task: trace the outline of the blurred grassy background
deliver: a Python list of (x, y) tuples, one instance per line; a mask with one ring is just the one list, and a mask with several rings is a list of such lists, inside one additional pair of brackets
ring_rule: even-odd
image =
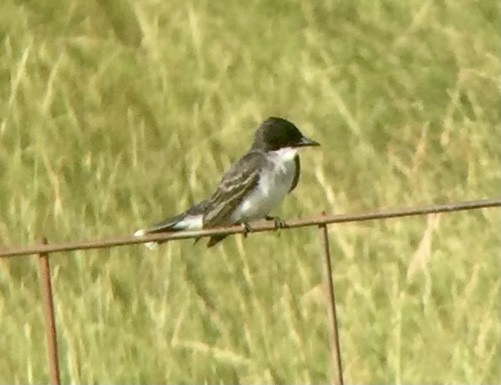
[[(299, 187), (276, 212), (285, 218), (314, 215), (323, 210), (337, 213), (499, 196), (499, 12), (496, 0), (322, 1), (161, 1), (8, 0), (0, 2), (0, 243), (5, 247), (33, 244), (44, 234), (53, 242), (100, 238), (124, 234), (178, 212), (211, 192), (221, 173), (249, 147), (256, 124), (271, 115), (284, 116), (298, 125), (305, 134), (323, 143), (323, 148), (302, 153), (303, 173)], [(189, 241), (173, 242), (152, 253), (139, 246), (55, 255), (52, 260), (63, 383), (324, 383), (329, 380), (328, 343), (315, 229), (231, 238), (210, 251)], [(499, 213), (498, 209), (330, 227), (346, 383), (500, 383), (499, 274)], [(0, 261), (0, 383), (39, 383), (47, 381), (43, 323), (35, 259), (22, 258)]]

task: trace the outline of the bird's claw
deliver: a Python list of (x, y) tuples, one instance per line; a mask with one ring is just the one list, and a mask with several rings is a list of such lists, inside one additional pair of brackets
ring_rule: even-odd
[(275, 226), (275, 230), (277, 230), (288, 227), (285, 221), (279, 217), (266, 216), (265, 219), (268, 221), (273, 221)]
[(244, 222), (241, 225), (243, 229), (243, 231), (242, 233), (245, 239), (247, 237), (248, 233), (252, 231), (252, 229), (248, 223)]

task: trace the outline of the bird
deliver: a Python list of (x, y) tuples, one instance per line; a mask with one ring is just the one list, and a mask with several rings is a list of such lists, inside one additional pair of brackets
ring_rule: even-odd
[[(223, 226), (241, 224), (245, 230), (244, 234), (252, 230), (248, 222), (262, 219), (274, 221), (276, 228), (287, 226), (281, 218), (269, 216), (269, 212), (283, 200), (287, 194), (293, 191), (298, 184), (300, 173), (300, 162), (298, 150), (303, 147), (319, 146), (319, 143), (304, 136), (292, 122), (280, 117), (269, 117), (260, 124), (255, 133), (253, 142), (249, 150), (235, 163), (224, 174), (212, 195), (178, 215), (168, 218), (152, 226), (134, 231), (133, 236), (140, 237), (150, 234), (188, 230), (197, 230)], [(224, 239), (227, 235), (211, 235), (206, 247), (212, 247)], [(154, 243), (148, 243), (148, 247), (152, 248)]]

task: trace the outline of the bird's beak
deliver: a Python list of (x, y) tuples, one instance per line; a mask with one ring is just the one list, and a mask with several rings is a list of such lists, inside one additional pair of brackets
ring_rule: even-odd
[(321, 145), (317, 142), (308, 138), (303, 136), (298, 144), (298, 146), (302, 147), (311, 146), (319, 146)]

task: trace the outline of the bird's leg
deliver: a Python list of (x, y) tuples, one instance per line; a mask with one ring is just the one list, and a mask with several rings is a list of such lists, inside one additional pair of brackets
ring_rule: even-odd
[(278, 216), (272, 217), (274, 216), (267, 216), (266, 215), (265, 220), (269, 221), (273, 221), (275, 226), (275, 230), (279, 230), (279, 229), (287, 227), (287, 225), (285, 221), (279, 217)]
[(252, 231), (252, 229), (248, 223), (246, 222), (242, 222), (241, 225), (243, 229), (243, 233), (242, 233), (244, 237), (247, 237), (248, 233)]

